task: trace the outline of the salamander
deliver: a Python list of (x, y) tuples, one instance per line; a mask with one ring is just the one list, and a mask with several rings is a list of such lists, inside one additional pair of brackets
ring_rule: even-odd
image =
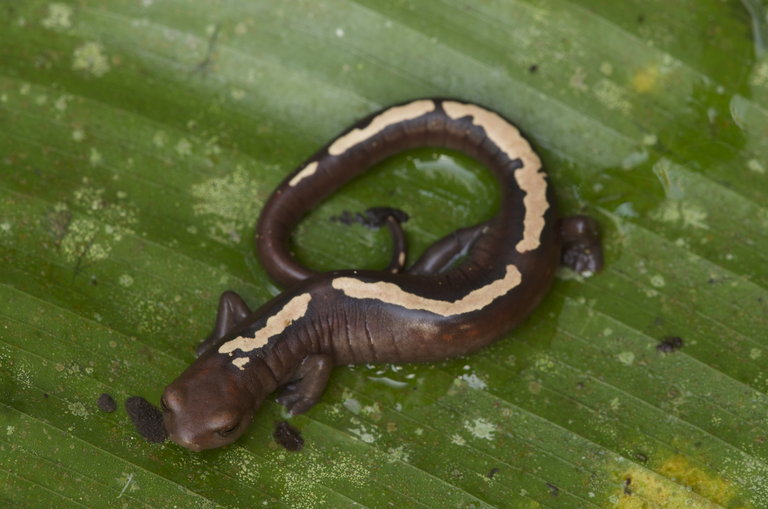
[[(269, 275), (287, 290), (252, 311), (240, 296), (230, 290), (221, 296), (214, 331), (198, 346), (198, 358), (166, 388), (161, 400), (165, 426), (172, 441), (196, 451), (230, 444), (242, 436), (265, 397), (282, 387), (277, 400), (293, 414), (305, 412), (320, 400), (333, 366), (353, 364), (430, 362), (472, 353), (505, 335), (526, 318), (547, 294), (562, 258), (579, 272), (596, 272), (603, 264), (596, 222), (586, 216), (559, 217), (550, 184), (538, 156), (516, 127), (500, 114), (479, 105), (452, 99), (425, 98), (394, 105), (364, 118), (328, 143), (283, 180), (262, 208), (254, 239), (260, 260)], [(306, 213), (353, 178), (386, 157), (414, 147), (439, 147), (461, 151), (483, 163), (494, 174), (502, 192), (498, 213), (491, 219), (456, 231), (437, 241), (406, 269), (404, 236), (396, 213), (386, 219), (396, 245), (390, 265), (384, 270), (340, 270), (318, 273), (298, 263), (290, 252), (290, 233)]]

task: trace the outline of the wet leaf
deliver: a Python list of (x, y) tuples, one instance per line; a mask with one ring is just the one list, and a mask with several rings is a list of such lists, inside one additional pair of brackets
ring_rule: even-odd
[[(768, 395), (768, 207), (768, 74), (766, 6), (762, 1), (681, 0), (352, 1), (293, 0), (288, 2), (147, 0), (11, 1), (0, 1), (0, 472), (0, 500), (11, 506), (254, 506), (609, 507), (768, 507)], [(454, 96), (488, 105), (515, 120), (543, 156), (564, 212), (596, 216), (605, 232), (608, 265), (601, 275), (583, 280), (563, 271), (552, 293), (521, 329), (477, 355), (434, 365), (338, 367), (322, 402), (308, 414), (289, 419), (306, 443), (300, 453), (287, 452), (271, 438), (275, 424), (285, 419), (278, 404), (268, 402), (237, 446), (201, 453), (146, 442), (133, 428), (122, 404), (133, 394), (157, 403), (163, 387), (194, 358), (194, 345), (211, 330), (219, 292), (233, 288), (255, 306), (278, 293), (252, 253), (252, 228), (265, 199), (283, 176), (354, 120), (390, 103), (421, 96)], [(481, 166), (458, 154), (424, 149), (397, 156), (346, 187), (304, 221), (294, 236), (297, 255), (314, 268), (382, 267), (388, 259), (388, 234), (331, 220), (378, 204), (408, 212), (411, 257), (443, 234), (493, 215), (498, 199), (496, 186)], [(115, 397), (119, 410), (106, 414), (97, 407), (102, 392)], [(676, 348), (659, 347), (675, 337)]]

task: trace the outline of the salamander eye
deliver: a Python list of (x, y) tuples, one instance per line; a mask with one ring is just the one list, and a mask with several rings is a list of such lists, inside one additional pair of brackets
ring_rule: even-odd
[(228, 428), (218, 430), (217, 433), (222, 437), (226, 437), (231, 434), (238, 428), (240, 422), (236, 422), (235, 424)]

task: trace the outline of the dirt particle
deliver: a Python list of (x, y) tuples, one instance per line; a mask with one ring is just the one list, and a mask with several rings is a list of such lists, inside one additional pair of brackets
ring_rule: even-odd
[(304, 444), (304, 440), (299, 430), (293, 427), (287, 421), (280, 421), (275, 425), (275, 429), (273, 433), (273, 437), (278, 444), (290, 451), (298, 451), (302, 449)]
[(489, 479), (493, 479), (494, 477), (500, 470), (499, 468), (492, 468), (487, 475), (487, 476)]
[(355, 213), (345, 210), (338, 216), (333, 216), (330, 218), (332, 222), (337, 222), (346, 225), (350, 225), (357, 223), (369, 228), (376, 229), (386, 225), (387, 219), (390, 217), (394, 218), (398, 223), (403, 223), (408, 221), (409, 217), (407, 213), (399, 209), (388, 207), (372, 207), (361, 213)]
[(663, 339), (657, 344), (656, 349), (658, 352), (665, 353), (671, 353), (678, 350), (684, 346), (684, 342), (681, 337), (673, 336), (668, 336)]
[(548, 482), (547, 481), (546, 485), (549, 490), (550, 495), (554, 497), (560, 496), (559, 495), (559, 489), (555, 484)]
[(167, 438), (167, 432), (164, 427), (162, 413), (153, 405), (143, 398), (138, 396), (132, 396), (127, 399), (125, 403), (125, 408), (137, 431), (148, 441), (154, 443), (159, 443), (164, 442)]
[(111, 413), (115, 411), (117, 407), (116, 403), (112, 396), (106, 393), (102, 393), (97, 400), (97, 404), (100, 410), (107, 413)]

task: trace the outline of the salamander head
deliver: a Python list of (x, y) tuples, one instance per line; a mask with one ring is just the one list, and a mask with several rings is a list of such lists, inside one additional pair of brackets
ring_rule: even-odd
[(245, 388), (240, 377), (236, 377), (229, 360), (220, 356), (203, 356), (187, 368), (179, 377), (166, 387), (161, 402), (164, 424), (170, 438), (179, 445), (195, 451), (220, 447), (236, 441), (246, 430), (256, 410), (265, 397), (255, 393), (251, 387)]

